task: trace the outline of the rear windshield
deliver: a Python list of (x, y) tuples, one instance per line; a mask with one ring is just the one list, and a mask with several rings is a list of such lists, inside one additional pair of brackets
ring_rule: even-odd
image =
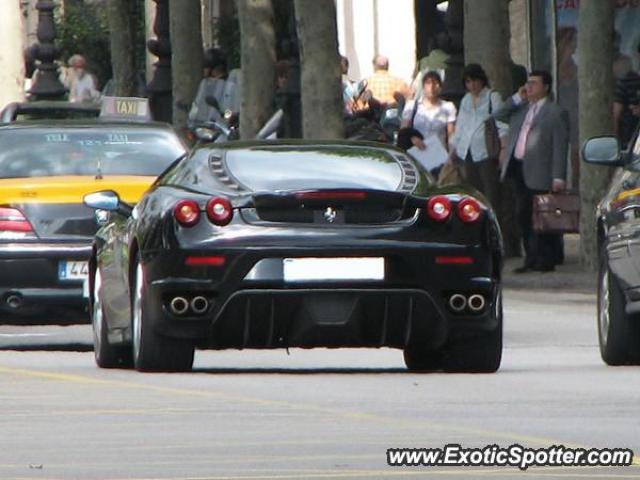
[(232, 150), (227, 151), (224, 158), (227, 171), (241, 184), (253, 191), (264, 191), (335, 188), (360, 188), (393, 191), (398, 190), (403, 178), (403, 172), (396, 159), (382, 150), (363, 147), (346, 147), (337, 147), (308, 149), (292, 147), (272, 148), (268, 149)]
[(157, 176), (177, 158), (184, 154), (184, 148), (176, 136), (171, 132), (163, 131), (106, 128), (101, 130), (83, 129), (19, 129), (0, 132), (0, 178), (17, 178), (43, 176), (88, 175), (126, 175)]

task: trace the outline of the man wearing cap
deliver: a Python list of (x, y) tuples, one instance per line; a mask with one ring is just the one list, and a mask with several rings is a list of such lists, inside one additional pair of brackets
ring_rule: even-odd
[(72, 70), (70, 78), (69, 93), (69, 102), (85, 103), (97, 101), (100, 95), (96, 88), (95, 82), (93, 76), (86, 71), (86, 61), (83, 56), (76, 54), (69, 59), (69, 65)]

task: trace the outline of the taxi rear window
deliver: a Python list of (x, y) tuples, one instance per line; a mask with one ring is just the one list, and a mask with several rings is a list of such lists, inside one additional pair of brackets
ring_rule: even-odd
[(127, 175), (154, 176), (158, 175), (177, 158), (184, 154), (185, 149), (174, 134), (164, 131), (152, 131), (111, 129), (97, 132), (88, 129), (22, 130), (17, 129), (0, 132), (0, 178), (18, 178), (43, 176), (90, 175)]

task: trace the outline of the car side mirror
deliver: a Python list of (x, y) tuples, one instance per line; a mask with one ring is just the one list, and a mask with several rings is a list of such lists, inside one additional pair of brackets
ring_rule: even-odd
[(88, 194), (83, 197), (83, 202), (87, 207), (98, 210), (119, 212), (127, 216), (131, 214), (132, 208), (131, 206), (121, 201), (117, 193), (109, 190)]
[(582, 157), (585, 162), (596, 165), (615, 166), (623, 166), (626, 164), (625, 157), (621, 154), (621, 150), (619, 140), (613, 136), (602, 136), (590, 138), (586, 141), (582, 148)]

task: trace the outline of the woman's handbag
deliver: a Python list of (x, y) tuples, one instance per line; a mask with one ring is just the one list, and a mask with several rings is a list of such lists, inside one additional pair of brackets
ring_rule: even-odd
[(442, 167), (438, 175), (437, 184), (439, 186), (449, 185), (454, 184), (460, 184), (464, 182), (463, 176), (459, 162), (453, 161), (449, 162), (446, 162)]
[(533, 200), (533, 218), (532, 216), (533, 230), (538, 233), (549, 234), (579, 233), (580, 201), (579, 195), (574, 193), (564, 192), (566, 193), (553, 193), (534, 195)]
[(418, 109), (419, 103), (418, 99), (416, 99), (413, 107), (411, 117), (411, 121), (408, 127), (404, 127), (399, 129), (397, 133), (396, 144), (397, 147), (405, 151), (409, 150), (413, 146), (412, 137), (417, 137), (421, 139), (425, 139), (419, 131), (414, 128), (414, 122), (416, 114)]
[[(501, 151), (501, 144), (498, 130), (495, 119), (490, 116), (484, 123), (485, 143), (488, 156), (489, 159), (498, 159)], [(492, 89), (489, 93), (489, 115), (492, 115), (492, 104), (491, 95), (493, 91)]]

